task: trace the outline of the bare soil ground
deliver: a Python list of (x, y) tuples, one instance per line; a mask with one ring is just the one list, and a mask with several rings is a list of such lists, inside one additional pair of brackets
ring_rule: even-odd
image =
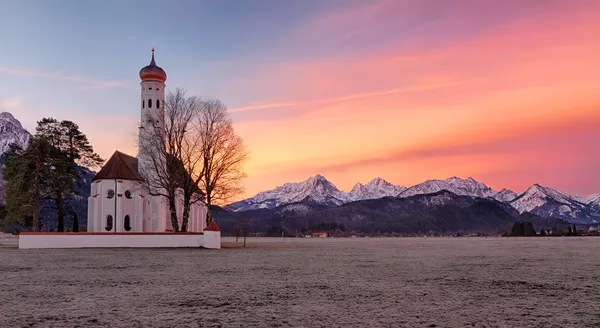
[(222, 250), (186, 249), (115, 249), (37, 250), (0, 249), (0, 327), (362, 327), (600, 327), (600, 238), (573, 238), (449, 238), (359, 239), (272, 239), (268, 242), (250, 238), (246, 249), (227, 241)]

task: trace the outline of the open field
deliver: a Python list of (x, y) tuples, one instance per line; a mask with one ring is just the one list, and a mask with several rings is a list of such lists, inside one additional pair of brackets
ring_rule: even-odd
[(247, 248), (240, 248), (227, 239), (222, 250), (187, 249), (94, 249), (72, 250), (20, 250), (12, 248), (0, 248), (0, 327), (362, 327), (597, 327), (600, 323), (600, 238), (493, 238), (313, 239), (272, 239), (268, 242), (249, 238)]

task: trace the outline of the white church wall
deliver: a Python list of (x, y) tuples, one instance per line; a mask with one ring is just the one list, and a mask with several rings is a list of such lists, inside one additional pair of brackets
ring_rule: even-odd
[[(117, 196), (117, 211), (118, 215), (116, 218), (116, 232), (133, 232), (134, 221), (136, 212), (135, 211), (135, 197), (134, 193), (137, 188), (137, 185), (135, 181), (127, 180), (117, 180), (119, 189)], [(126, 216), (129, 221), (128, 226), (126, 226)]]
[(204, 231), (204, 241), (203, 246), (204, 248), (215, 249), (220, 249), (221, 247), (221, 235), (220, 231)]
[[(19, 235), (19, 249), (44, 248), (103, 248), (126, 247), (137, 247), (141, 248), (152, 247), (200, 247), (204, 246), (204, 235), (200, 233), (173, 234), (167, 233), (60, 233), (54, 233), (24, 232)], [(211, 246), (205, 248), (215, 248), (213, 239)]]

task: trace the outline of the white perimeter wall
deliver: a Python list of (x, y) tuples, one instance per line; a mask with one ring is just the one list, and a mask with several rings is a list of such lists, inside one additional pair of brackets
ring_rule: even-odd
[(149, 247), (153, 248), (174, 247), (193, 247), (220, 248), (220, 238), (217, 243), (211, 233), (211, 242), (207, 246), (202, 234), (138, 234), (91, 234), (87, 233), (83, 234), (71, 233), (72, 234), (50, 233), (43, 233), (39, 234), (31, 233), (23, 233), (19, 235), (19, 248), (23, 249), (38, 248), (104, 248), (127, 247)]

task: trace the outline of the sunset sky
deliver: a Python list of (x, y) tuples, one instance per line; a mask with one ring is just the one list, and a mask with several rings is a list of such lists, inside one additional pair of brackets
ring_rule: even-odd
[(495, 189), (508, 188), (520, 193), (534, 182), (582, 196), (600, 191), (600, 0), (464, 0), (362, 1), (346, 0), (82, 1), (3, 1), (0, 15), (0, 110), (11, 112), (31, 133), (42, 116), (69, 119), (77, 123), (100, 155), (107, 159), (116, 149), (135, 156), (134, 136), (139, 118), (139, 69), (149, 63), (153, 44), (156, 48), (156, 62), (168, 73), (167, 89), (184, 88), (191, 95), (220, 99), (230, 107), (236, 128), (252, 153), (247, 166), (246, 197), (284, 183), (300, 181), (319, 173), (347, 192), (357, 182), (365, 183), (377, 176), (406, 187), (430, 178), (472, 177)]

